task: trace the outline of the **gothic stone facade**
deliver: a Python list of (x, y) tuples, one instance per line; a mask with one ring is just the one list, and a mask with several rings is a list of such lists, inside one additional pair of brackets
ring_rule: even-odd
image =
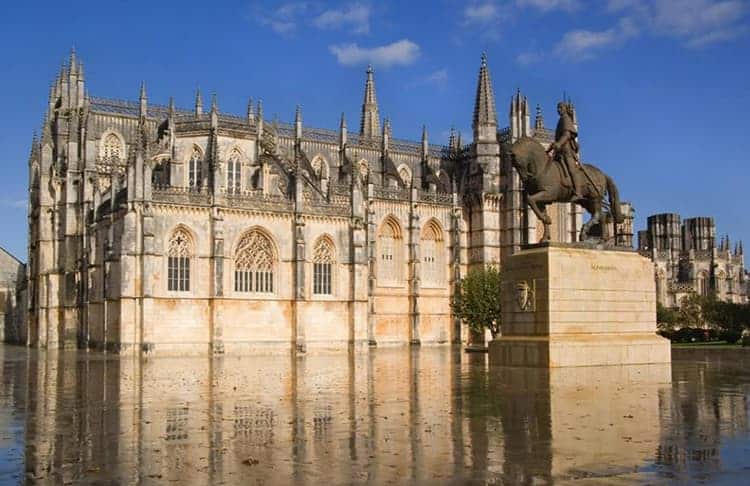
[[(473, 118), (473, 142), (466, 144), (453, 134), (447, 147), (430, 144), (425, 129), (420, 143), (394, 139), (387, 118), (381, 126), (372, 68), (368, 68), (359, 131), (351, 134), (342, 115), (338, 131), (305, 127), (298, 107), (293, 125), (265, 120), (262, 105), (249, 102), (245, 116), (220, 113), (215, 97), (206, 111), (199, 92), (192, 110), (150, 104), (143, 85), (137, 103), (89, 96), (82, 65), (73, 53), (52, 86), (41, 138), (33, 142), (30, 159), (29, 270), (29, 311), (25, 336), (29, 345), (43, 347), (92, 347), (124, 352), (142, 351), (215, 352), (280, 345), (301, 350), (328, 346), (448, 343), (467, 339), (468, 332), (451, 316), (450, 301), (456, 282), (471, 268), (500, 262), (527, 242), (535, 242), (538, 230), (533, 215), (522, 205), (519, 179), (504, 156), (503, 146), (524, 135), (551, 142), (540, 113), (532, 128), (527, 100), (519, 93), (512, 97), (508, 128), (498, 129), (495, 101), (486, 59), (481, 61)], [(564, 204), (551, 208), (556, 241), (572, 241), (580, 226), (581, 211)]]
[(744, 263), (744, 253), (741, 241), (732, 250), (728, 235), (717, 246), (715, 224), (712, 217), (697, 217), (681, 220), (679, 214), (671, 213), (651, 215), (647, 219), (647, 229), (638, 232), (638, 249), (641, 254), (650, 258), (654, 262), (657, 294), (657, 301), (667, 307), (679, 306), (682, 298), (693, 292), (704, 296), (713, 295), (722, 300), (737, 303), (748, 303), (748, 280)]
[(23, 322), (25, 318), (25, 296), (26, 278), (25, 265), (0, 246), (0, 342), (17, 342), (22, 339)]

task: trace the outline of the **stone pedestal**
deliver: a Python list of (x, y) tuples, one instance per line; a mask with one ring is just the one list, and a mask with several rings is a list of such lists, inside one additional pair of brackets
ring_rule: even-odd
[(553, 367), (671, 363), (670, 341), (656, 334), (656, 298), (653, 266), (649, 260), (630, 250), (587, 247), (582, 245), (551, 243), (530, 247), (508, 258), (503, 267), (502, 298), (502, 335), (489, 344), (490, 361), (492, 365), (512, 366)]

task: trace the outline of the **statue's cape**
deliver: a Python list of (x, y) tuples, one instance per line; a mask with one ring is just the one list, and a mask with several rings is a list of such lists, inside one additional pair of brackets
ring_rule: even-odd
[(558, 140), (563, 136), (564, 132), (569, 131), (575, 137), (577, 137), (577, 131), (572, 119), (569, 115), (563, 114), (559, 119), (556, 129), (555, 135), (555, 139)]

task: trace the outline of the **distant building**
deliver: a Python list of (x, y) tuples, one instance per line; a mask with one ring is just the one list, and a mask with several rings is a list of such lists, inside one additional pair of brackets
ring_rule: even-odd
[(650, 258), (655, 263), (655, 273), (658, 303), (672, 307), (680, 305), (681, 298), (692, 292), (705, 296), (713, 295), (721, 300), (736, 303), (746, 303), (748, 299), (748, 282), (745, 268), (742, 242), (736, 243), (732, 249), (729, 237), (725, 236), (717, 244), (714, 220), (709, 217), (697, 217), (681, 220), (679, 214), (671, 213), (651, 215), (647, 219), (647, 229), (638, 232), (638, 252)]
[(25, 265), (6, 250), (0, 247), (0, 342), (25, 342), (25, 295), (26, 280)]

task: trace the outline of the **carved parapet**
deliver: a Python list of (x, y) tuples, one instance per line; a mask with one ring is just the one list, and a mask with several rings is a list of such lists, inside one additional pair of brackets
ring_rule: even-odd
[(168, 186), (169, 187), (154, 187), (152, 190), (152, 200), (156, 202), (164, 202), (178, 204), (209, 205), (210, 201), (210, 196), (205, 188), (193, 188)]
[(437, 204), (441, 204), (452, 205), (453, 201), (453, 193), (432, 192), (428, 191), (420, 190), (418, 200), (421, 202), (427, 202)]
[(394, 188), (377, 186), (374, 186), (374, 197), (381, 199), (398, 200), (402, 200), (406, 201), (410, 200), (410, 190), (407, 188), (402, 188), (398, 187)]

